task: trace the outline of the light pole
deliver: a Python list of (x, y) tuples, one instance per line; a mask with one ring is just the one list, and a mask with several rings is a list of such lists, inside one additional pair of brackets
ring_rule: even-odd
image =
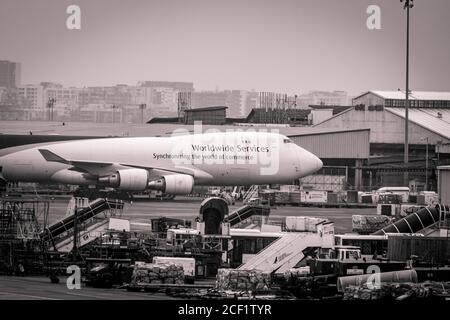
[(111, 107), (112, 109), (112, 123), (115, 123), (115, 110), (117, 107), (117, 106), (113, 104)]
[(56, 103), (56, 99), (54, 98), (49, 98), (47, 105), (47, 106), (49, 109), (49, 120), (52, 121), (53, 121), (53, 112), (54, 104)]
[(421, 140), (426, 140), (426, 166), (425, 181), (425, 191), (428, 191), (428, 159), (429, 155), (428, 150), (429, 138), (427, 137), (422, 137)]
[(407, 18), (406, 39), (406, 81), (405, 104), (405, 130), (404, 153), (404, 161), (405, 167), (404, 182), (407, 187), (409, 183), (408, 174), (407, 168), (409, 160), (409, 148), (408, 135), (409, 113), (409, 12), (410, 8), (414, 7), (413, 0), (400, 0), (400, 2), (404, 4), (403, 8), (406, 9)]
[(144, 123), (144, 109), (146, 108), (146, 104), (144, 103), (142, 104), (140, 104), (139, 107), (141, 111), (141, 122)]

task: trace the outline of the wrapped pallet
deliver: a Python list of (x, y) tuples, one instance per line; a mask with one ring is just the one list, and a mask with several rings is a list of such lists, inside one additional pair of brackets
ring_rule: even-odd
[(271, 278), (269, 273), (264, 273), (260, 271), (256, 270), (246, 270), (224, 269), (219, 269), (217, 274), (216, 283), (216, 289), (221, 291), (225, 291), (229, 290), (234, 291), (268, 291), (270, 287), (271, 283)]
[(131, 279), (131, 285), (148, 284), (180, 284), (184, 283), (184, 273), (182, 265), (165, 264), (141, 263), (135, 264), (135, 265)]
[(362, 284), (358, 286), (354, 285), (345, 288), (343, 298), (345, 300), (378, 300), (382, 299), (401, 300), (409, 298), (419, 299), (424, 298), (440, 297), (448, 295), (450, 287), (450, 282), (436, 282), (429, 281), (421, 283), (400, 283), (396, 282), (390, 283), (382, 283), (380, 286), (375, 288), (371, 287), (366, 284)]
[(381, 215), (352, 215), (352, 228), (353, 232), (364, 233), (370, 233), (375, 232), (383, 228), (391, 223), (391, 218), (387, 216)]

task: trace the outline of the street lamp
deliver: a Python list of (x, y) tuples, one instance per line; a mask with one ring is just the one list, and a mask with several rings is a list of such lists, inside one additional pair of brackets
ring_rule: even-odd
[[(409, 159), (409, 150), (408, 135), (409, 113), (409, 12), (410, 8), (414, 7), (413, 0), (400, 0), (400, 2), (404, 4), (403, 8), (406, 9), (407, 17), (406, 40), (406, 81), (405, 104), (405, 131), (404, 154), (404, 159), (405, 169), (408, 165)], [(405, 171), (404, 178), (406, 187), (408, 184), (408, 173), (409, 172)]]
[(426, 140), (426, 170), (425, 179), (426, 177), (425, 186), (425, 191), (428, 191), (428, 159), (429, 155), (428, 152), (429, 138), (427, 137), (423, 137), (419, 139), (422, 140), (420, 141)]
[(49, 120), (52, 121), (53, 121), (53, 112), (54, 104), (56, 103), (56, 99), (54, 98), (49, 98), (47, 105), (47, 106), (49, 109)]
[(112, 110), (112, 123), (115, 123), (115, 109), (118, 107), (114, 104), (111, 106)]

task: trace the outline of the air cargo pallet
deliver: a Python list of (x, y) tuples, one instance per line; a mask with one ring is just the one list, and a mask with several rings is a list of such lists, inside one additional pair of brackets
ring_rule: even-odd
[(122, 287), (123, 288), (124, 288), (128, 291), (135, 291), (133, 292), (142, 291), (153, 291), (163, 289), (211, 289), (214, 287), (214, 283), (208, 284), (157, 284), (139, 283), (135, 283), (137, 284), (128, 284)]

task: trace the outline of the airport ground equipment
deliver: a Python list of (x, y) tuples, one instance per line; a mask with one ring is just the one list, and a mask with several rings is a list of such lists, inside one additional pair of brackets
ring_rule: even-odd
[(217, 235), (221, 234), (226, 230), (222, 230), (224, 226), (223, 223), (226, 216), (228, 216), (229, 211), (228, 204), (223, 198), (215, 197), (211, 197), (206, 199), (201, 203), (199, 213), (199, 218), (198, 225), (202, 225), (201, 229), (201, 233), (207, 235)]
[(252, 257), (245, 263), (241, 265), (238, 269), (243, 270), (249, 270), (254, 269), (271, 273), (273, 272), (281, 274), (294, 267), (305, 257), (304, 252), (305, 249), (313, 247), (331, 248), (334, 244), (334, 228), (333, 224), (322, 223), (317, 224), (317, 232), (284, 232), (281, 237), (273, 242), (268, 246)]
[(245, 204), (249, 203), (251, 199), (258, 198), (259, 192), (259, 186), (257, 185), (252, 185), (243, 196), (243, 203)]
[[(415, 270), (402, 270), (400, 271), (386, 272), (378, 274), (380, 282), (383, 283), (387, 283), (391, 282), (402, 283), (408, 282), (409, 283), (417, 283), (418, 279), (417, 274)], [(357, 275), (353, 276), (339, 277), (337, 283), (337, 288), (339, 292), (343, 292), (347, 286), (355, 286), (360, 285), (365, 283), (372, 278), (374, 279), (378, 276), (371, 274), (365, 274), (363, 275)], [(375, 287), (376, 283), (373, 284)]]
[(93, 240), (93, 237), (88, 237), (89, 233), (107, 229), (110, 221), (102, 219), (98, 220), (92, 219), (108, 210), (113, 217), (117, 210), (122, 210), (124, 205), (123, 201), (104, 199), (97, 199), (89, 204), (89, 206), (78, 210), (76, 214), (67, 217), (47, 227), (41, 234), (41, 240), (47, 243), (57, 250), (61, 250), (65, 252), (73, 247), (73, 234), (71, 237), (71, 234), (77, 225), (85, 224), (85, 228), (80, 231), (79, 237), (80, 245), (84, 245)]
[(43, 249), (40, 234), (42, 227), (47, 225), (49, 210), (49, 200), (32, 198), (0, 198), (0, 272), (4, 272), (10, 274), (21, 274), (34, 273), (43, 267), (44, 260)]
[(435, 207), (428, 207), (421, 209), (416, 212), (409, 215), (393, 223), (372, 234), (381, 235), (388, 233), (416, 233), (421, 231), (429, 227), (438, 223), (442, 222), (450, 217), (450, 210), (449, 206), (443, 205), (438, 205)]
[(270, 209), (260, 206), (256, 206), (244, 205), (231, 213), (225, 218), (225, 222), (229, 223), (231, 227), (243, 222), (253, 216), (259, 216), (268, 217), (270, 213)]
[(130, 266), (132, 261), (129, 259), (108, 259), (86, 258), (87, 270), (85, 278), (85, 284), (94, 287), (110, 288), (114, 285), (121, 285), (130, 281), (131, 277), (132, 270)]

